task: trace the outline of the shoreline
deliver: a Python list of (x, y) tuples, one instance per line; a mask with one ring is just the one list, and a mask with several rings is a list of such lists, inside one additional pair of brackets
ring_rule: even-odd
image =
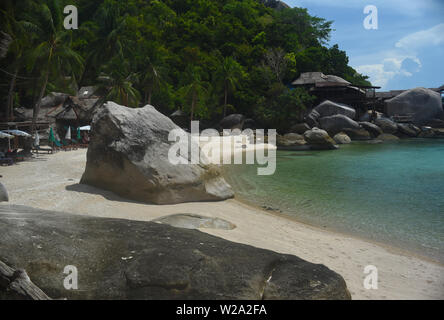
[[(37, 208), (92, 216), (144, 221), (149, 221), (169, 215), (181, 213), (190, 213), (227, 220), (237, 226), (234, 230), (207, 229), (198, 230), (231, 241), (286, 254), (290, 254), (313, 263), (322, 264), (343, 276), (354, 299), (444, 299), (444, 267), (440, 265), (366, 240), (305, 224), (294, 219), (245, 204), (237, 198), (219, 202), (205, 202), (185, 203), (174, 205), (152, 205), (124, 199), (110, 192), (79, 184), (86, 162), (86, 149), (80, 149), (75, 151), (61, 152), (51, 155), (41, 155), (37, 158), (9, 167), (1, 167), (2, 182), (8, 190), (11, 204), (24, 205)], [(363, 287), (364, 269), (368, 265), (378, 266), (380, 281), (378, 290), (367, 290)]]
[(413, 257), (422, 260), (429, 263), (433, 263), (439, 266), (444, 267), (444, 263), (436, 260), (431, 257), (423, 255), (411, 250), (382, 242), (379, 242), (356, 234), (344, 232), (325, 227), (325, 228), (306, 222), (302, 221), (288, 213), (271, 210), (267, 210), (253, 203), (253, 201), (246, 200), (235, 196), (233, 200), (253, 210), (258, 210), (266, 214), (279, 217), (285, 219), (287, 219), (295, 223), (303, 225), (305, 227), (314, 229), (320, 232), (327, 232), (336, 235), (353, 238), (362, 241), (374, 244), (394, 254), (402, 255), (406, 257)]

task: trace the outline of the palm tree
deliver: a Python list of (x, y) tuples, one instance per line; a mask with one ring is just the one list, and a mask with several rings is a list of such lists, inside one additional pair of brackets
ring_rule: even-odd
[(207, 92), (208, 83), (202, 80), (201, 75), (201, 69), (198, 67), (190, 67), (187, 73), (189, 84), (185, 86), (180, 89), (180, 93), (186, 98), (191, 99), (191, 104), (190, 117), (191, 121), (193, 121), (196, 108), (197, 105), (204, 100), (204, 96)]
[[(0, 15), (3, 20), (3, 28), (8, 33), (1, 32), (4, 46), (4, 56), (7, 52), (11, 52), (14, 57), (14, 61), (11, 65), (13, 71), (10, 75), (11, 79), (8, 92), (7, 100), (6, 117), (12, 120), (13, 116), (14, 92), (20, 68), (24, 63), (26, 49), (32, 41), (33, 33), (35, 26), (30, 22), (26, 20), (19, 20), (16, 10), (19, 6), (24, 7), (28, 7), (30, 2), (27, 0), (22, 0), (17, 3), (6, 1), (4, 5), (4, 9), (0, 11)], [(19, 77), (23, 79), (30, 79), (27, 77)]]
[(136, 107), (139, 105), (140, 97), (140, 93), (133, 87), (133, 83), (138, 82), (137, 74), (129, 72), (129, 65), (128, 61), (124, 60), (117, 56), (111, 60), (104, 68), (104, 72), (99, 77), (100, 87), (105, 89), (107, 93), (105, 99), (110, 100), (128, 107)]
[(239, 86), (239, 82), (244, 76), (244, 72), (242, 67), (236, 60), (231, 57), (226, 57), (221, 64), (219, 68), (216, 73), (217, 80), (223, 83), (224, 96), (224, 100), (223, 115), (225, 118), (227, 109), (229, 93), (235, 91)]
[(57, 0), (48, 0), (37, 5), (35, 26), (39, 36), (39, 40), (31, 56), (30, 63), (30, 70), (38, 66), (41, 71), (41, 90), (37, 101), (34, 107), (32, 124), (35, 125), (40, 108), (42, 99), (45, 93), (51, 75), (61, 78), (68, 74), (72, 76), (72, 80), (76, 82), (76, 74), (79, 74), (83, 66), (83, 58), (71, 48), (71, 32), (64, 29), (62, 11)]
[(103, 64), (117, 55), (123, 59), (124, 57), (124, 47), (130, 47), (126, 40), (128, 38), (124, 36), (128, 14), (121, 16), (120, 4), (115, 1), (104, 1), (100, 6), (94, 16), (93, 21), (88, 21), (79, 27), (79, 31), (84, 33), (88, 37), (94, 37), (88, 47), (88, 52), (85, 63), (86, 67), (82, 76), (82, 81), (89, 75), (97, 75), (98, 71)]
[(161, 75), (163, 72), (161, 67), (157, 65), (154, 64), (151, 60), (152, 59), (147, 58), (147, 64), (148, 64), (146, 73), (141, 82), (142, 87), (143, 86), (145, 94), (145, 103), (151, 104), (153, 91), (161, 86), (162, 82), (162, 75)]

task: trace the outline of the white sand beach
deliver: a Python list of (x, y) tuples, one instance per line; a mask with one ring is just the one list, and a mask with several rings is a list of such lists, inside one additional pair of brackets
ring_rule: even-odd
[[(444, 266), (389, 247), (385, 247), (349, 236), (316, 228), (248, 206), (235, 200), (206, 203), (189, 203), (163, 206), (142, 204), (121, 198), (110, 192), (79, 184), (86, 162), (86, 149), (80, 149), (75, 151), (61, 152), (51, 155), (40, 155), (35, 159), (7, 167), (0, 167), (1, 180), (8, 190), (11, 204), (19, 204), (44, 209), (95, 216), (147, 221), (171, 214), (189, 213), (221, 218), (234, 223), (237, 227), (232, 230), (201, 229), (201, 231), (233, 241), (288, 254), (292, 254), (314, 263), (321, 263), (343, 276), (354, 299), (444, 299)], [(379, 273), (379, 286), (377, 290), (366, 290), (363, 285), (365, 276), (363, 268), (368, 265), (377, 266)]]

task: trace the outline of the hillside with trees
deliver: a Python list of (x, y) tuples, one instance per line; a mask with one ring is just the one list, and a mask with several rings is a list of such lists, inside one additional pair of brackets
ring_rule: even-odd
[[(5, 0), (0, 3), (0, 30), (11, 38), (5, 57), (0, 60), (0, 74), (1, 118), (12, 114), (15, 106), (38, 109), (42, 98), (51, 91), (75, 94), (80, 86), (97, 85), (101, 87), (107, 99), (131, 107), (138, 107), (150, 103), (166, 115), (180, 108), (191, 117), (213, 123), (229, 113), (240, 113), (253, 118), (264, 127), (270, 127), (299, 116), (301, 111), (310, 106), (313, 99), (303, 88), (291, 89), (289, 84), (303, 72), (316, 71), (339, 76), (355, 84), (370, 85), (366, 78), (348, 65), (348, 57), (337, 45), (327, 46), (332, 29), (332, 22), (311, 15), (304, 8), (288, 8), (273, 1), (247, 0), (95, 0)], [(80, 27), (76, 30), (66, 30), (63, 25), (64, 16), (63, 7), (73, 3), (78, 9)]]

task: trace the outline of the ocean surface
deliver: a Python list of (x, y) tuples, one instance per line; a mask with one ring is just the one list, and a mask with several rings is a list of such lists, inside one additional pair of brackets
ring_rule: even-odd
[(237, 198), (255, 205), (269, 207), (280, 210), (302, 222), (323, 228), (341, 232), (408, 250), (442, 263), (444, 262), (444, 140), (404, 140), (400, 142), (379, 144), (357, 143), (341, 146), (340, 150), (328, 151), (307, 151), (301, 152), (277, 151), (277, 166), (275, 174), (270, 176), (257, 176), (257, 165), (228, 165), (224, 167), (224, 173), (228, 182), (233, 186)]

